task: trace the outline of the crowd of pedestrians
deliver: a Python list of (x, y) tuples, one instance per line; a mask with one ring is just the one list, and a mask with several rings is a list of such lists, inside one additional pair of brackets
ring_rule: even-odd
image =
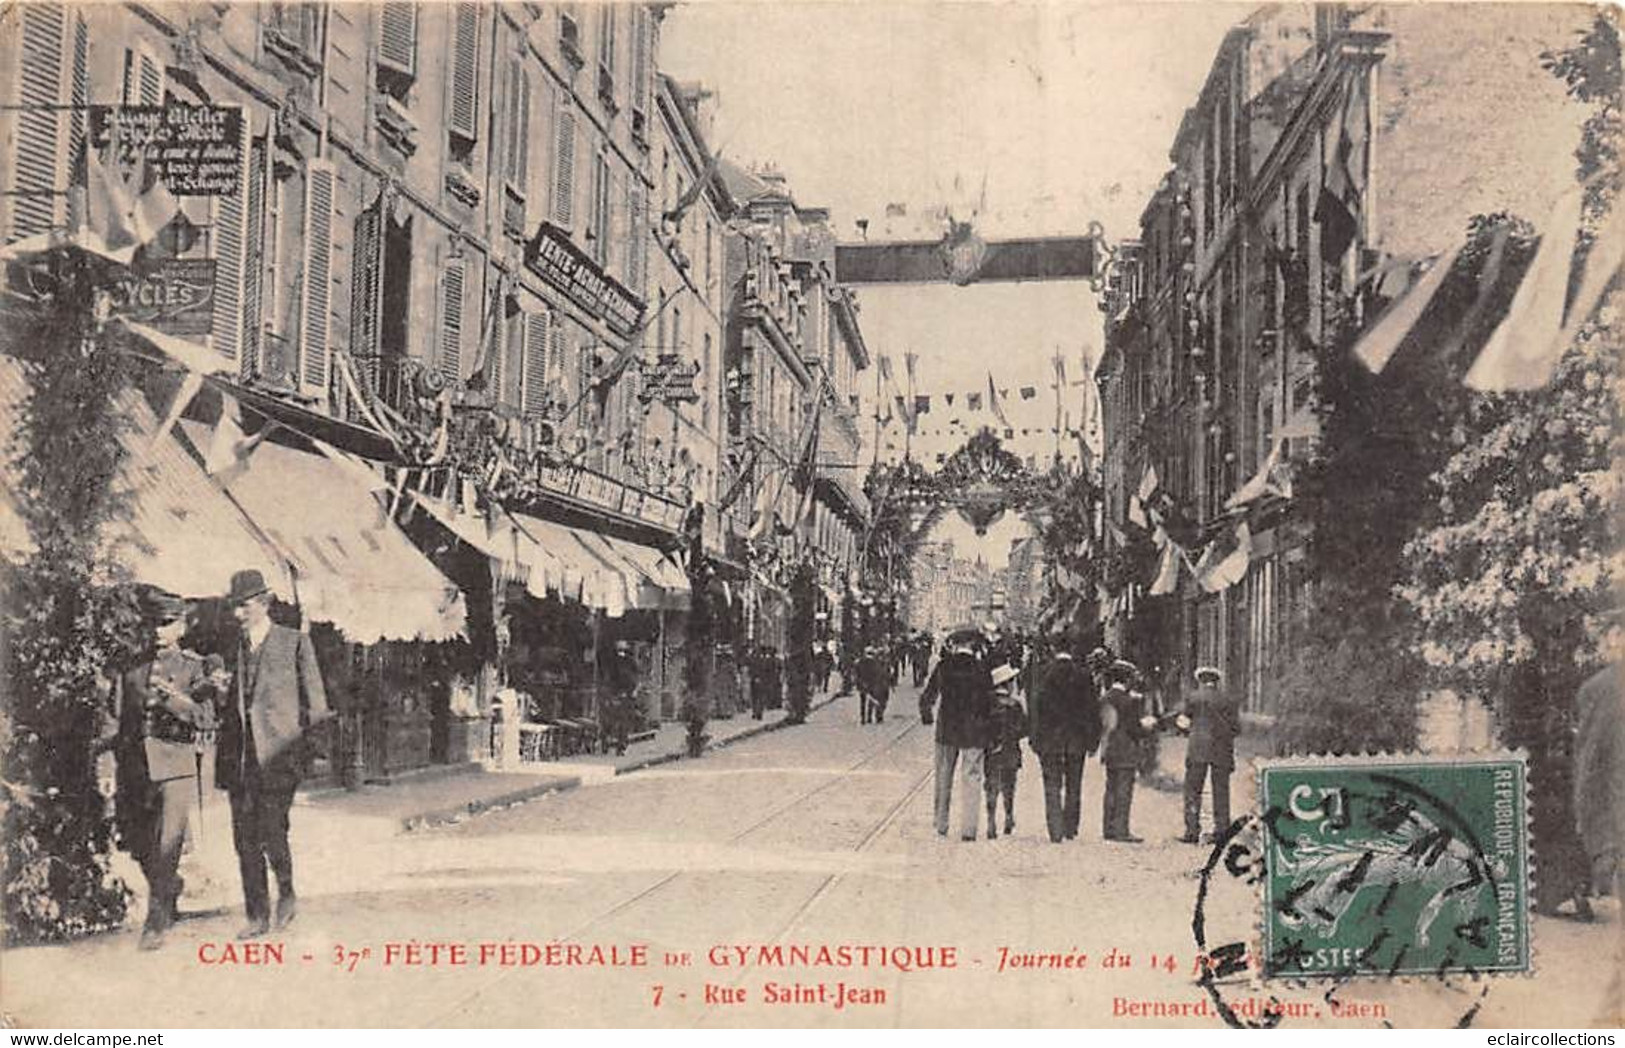
[[(988, 840), (999, 836), (998, 810), (1002, 800), (1004, 834), (1015, 831), (1014, 804), (1024, 739), (1038, 759), (1043, 784), (1047, 835), (1055, 843), (1077, 838), (1082, 820), (1081, 793), (1087, 759), (1097, 757), (1105, 776), (1100, 835), (1107, 841), (1131, 844), (1143, 841), (1131, 828), (1134, 783), (1146, 758), (1146, 742), (1163, 730), (1189, 734), (1184, 785), (1184, 842), (1199, 843), (1202, 794), (1211, 785), (1215, 835), (1230, 822), (1229, 783), (1239, 725), (1239, 706), (1223, 689), (1222, 673), (1209, 666), (1196, 670), (1193, 689), (1182, 709), (1163, 713), (1146, 698), (1141, 670), (1100, 646), (1081, 656), (1076, 638), (1061, 641), (1048, 656), (1039, 656), (1027, 642), (990, 629), (958, 629), (946, 638), (940, 658), (925, 677), (919, 705), (922, 723), (935, 726), (935, 829), (941, 837), (950, 834), (957, 781), (960, 840), (978, 840), (980, 811), (986, 805)], [(879, 653), (871, 651), (859, 663), (860, 689), (868, 695), (867, 659), (883, 666)]]

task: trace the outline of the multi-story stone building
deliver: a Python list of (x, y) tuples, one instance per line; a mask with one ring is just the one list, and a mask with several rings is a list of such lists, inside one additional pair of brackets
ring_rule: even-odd
[(1508, 210), (1540, 221), (1572, 179), (1572, 150), (1584, 115), (1537, 60), (1540, 51), (1565, 46), (1589, 16), (1579, 9), (1376, 4), (1352, 15), (1338, 5), (1265, 7), (1227, 34), (1170, 150), (1171, 168), (1142, 213), (1140, 236), (1123, 249), (1122, 310), (1110, 320), (1103, 380), (1107, 451), (1103, 471), (1108, 517), (1120, 534), (1138, 514), (1134, 498), (1151, 469), (1170, 510), (1192, 526), (1199, 544), (1247, 519), (1251, 532), (1250, 567), (1242, 581), (1210, 593), (1185, 572), (1176, 595), (1145, 601), (1149, 577), (1110, 605), (1108, 631), (1134, 657), (1187, 670), (1200, 662), (1223, 666), (1251, 712), (1269, 712), (1273, 679), (1291, 639), (1291, 620), (1305, 604), (1304, 533), (1280, 482), (1242, 507), (1231, 503), (1239, 488), (1270, 465), (1281, 478), (1308, 455), (1317, 428), (1312, 409), (1316, 349), (1326, 341), (1329, 297), (1351, 293), (1374, 272), (1459, 246), (1472, 216)]
[[(662, 4), (263, 3), (225, 4), (18, 5), (7, 10), (0, 62), (9, 71), (0, 126), (4, 171), (0, 232), (8, 243), (64, 224), (93, 113), (112, 107), (228, 107), (242, 123), (236, 156), (215, 158), (233, 183), (217, 195), (181, 197), (183, 216), (161, 237), (170, 255), (212, 263), (207, 332), (195, 336), (238, 368), (232, 391), (253, 414), (379, 460), (451, 445), (405, 461), (451, 463), (412, 470), (399, 482), (451, 509), (524, 514), (527, 558), (575, 584), (567, 604), (623, 623), (633, 638), (651, 643), (657, 628), (620, 619), (622, 608), (677, 609), (688, 599), (682, 575), (658, 550), (673, 548), (692, 504), (715, 502), (722, 433), (722, 228), (732, 206), (713, 166), (696, 97), (656, 73)], [(694, 402), (639, 397), (662, 352), (677, 357), (668, 371), (693, 372)], [(571, 652), (546, 669), (566, 710), (595, 710), (590, 681), (564, 681), (587, 661)], [(504, 674), (488, 666), (479, 688), (482, 711)], [(722, 530), (711, 521), (707, 546), (721, 553)], [(512, 582), (511, 564), (490, 576)], [(650, 669), (667, 686), (658, 655)], [(492, 594), (500, 618), (504, 585)]]
[[(834, 281), (834, 239), (827, 210), (797, 205), (782, 175), (772, 170), (751, 172), (724, 161), (723, 170), (740, 218), (727, 237), (728, 334), (727, 345), (732, 469), (750, 485), (741, 499), (759, 515), (776, 516), (791, 532), (770, 546), (786, 562), (800, 555), (814, 558), (831, 616), (843, 585), (856, 571), (868, 508), (857, 470), (860, 443), (856, 408), (857, 376), (870, 362), (851, 292)], [(790, 479), (808, 448), (816, 455), (812, 507), (806, 519), (798, 519), (799, 493)], [(763, 589), (757, 635), (776, 644), (784, 605), (768, 587)]]

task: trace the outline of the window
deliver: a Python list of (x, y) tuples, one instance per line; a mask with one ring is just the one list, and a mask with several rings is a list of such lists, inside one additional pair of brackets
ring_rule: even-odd
[(377, 80), (380, 90), (404, 103), (416, 73), (417, 31), (417, 4), (409, 2), (395, 2), (381, 3), (377, 9), (376, 34), (376, 60)]
[(446, 111), (447, 127), (450, 133), (454, 156), (465, 163), (472, 163), (471, 145), (478, 139), (479, 86), (479, 44), (481, 17), (481, 4), (467, 0), (460, 0), (451, 6), (451, 71), (447, 81), (450, 94)]

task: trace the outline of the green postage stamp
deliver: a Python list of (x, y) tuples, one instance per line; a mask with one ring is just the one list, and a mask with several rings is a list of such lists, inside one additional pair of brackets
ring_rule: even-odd
[(1511, 755), (1491, 759), (1354, 757), (1269, 761), (1259, 768), (1264, 860), (1263, 962), (1265, 975), (1276, 977), (1345, 977), (1528, 972), (1531, 968), (1529, 851), (1525, 762)]

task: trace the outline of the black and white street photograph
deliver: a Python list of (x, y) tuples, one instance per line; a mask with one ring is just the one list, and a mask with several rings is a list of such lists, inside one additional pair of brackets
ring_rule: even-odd
[(1245, 3), (1228, 0), (333, 0), (5, 0), (0, 29), (0, 1027), (48, 1030), (595, 1028), (1295, 1030), (1467, 1029), (1492, 1032), (1625, 1026), (1625, 594), (1619, 534), (1625, 193), (1619, 8), (1556, 2)]

